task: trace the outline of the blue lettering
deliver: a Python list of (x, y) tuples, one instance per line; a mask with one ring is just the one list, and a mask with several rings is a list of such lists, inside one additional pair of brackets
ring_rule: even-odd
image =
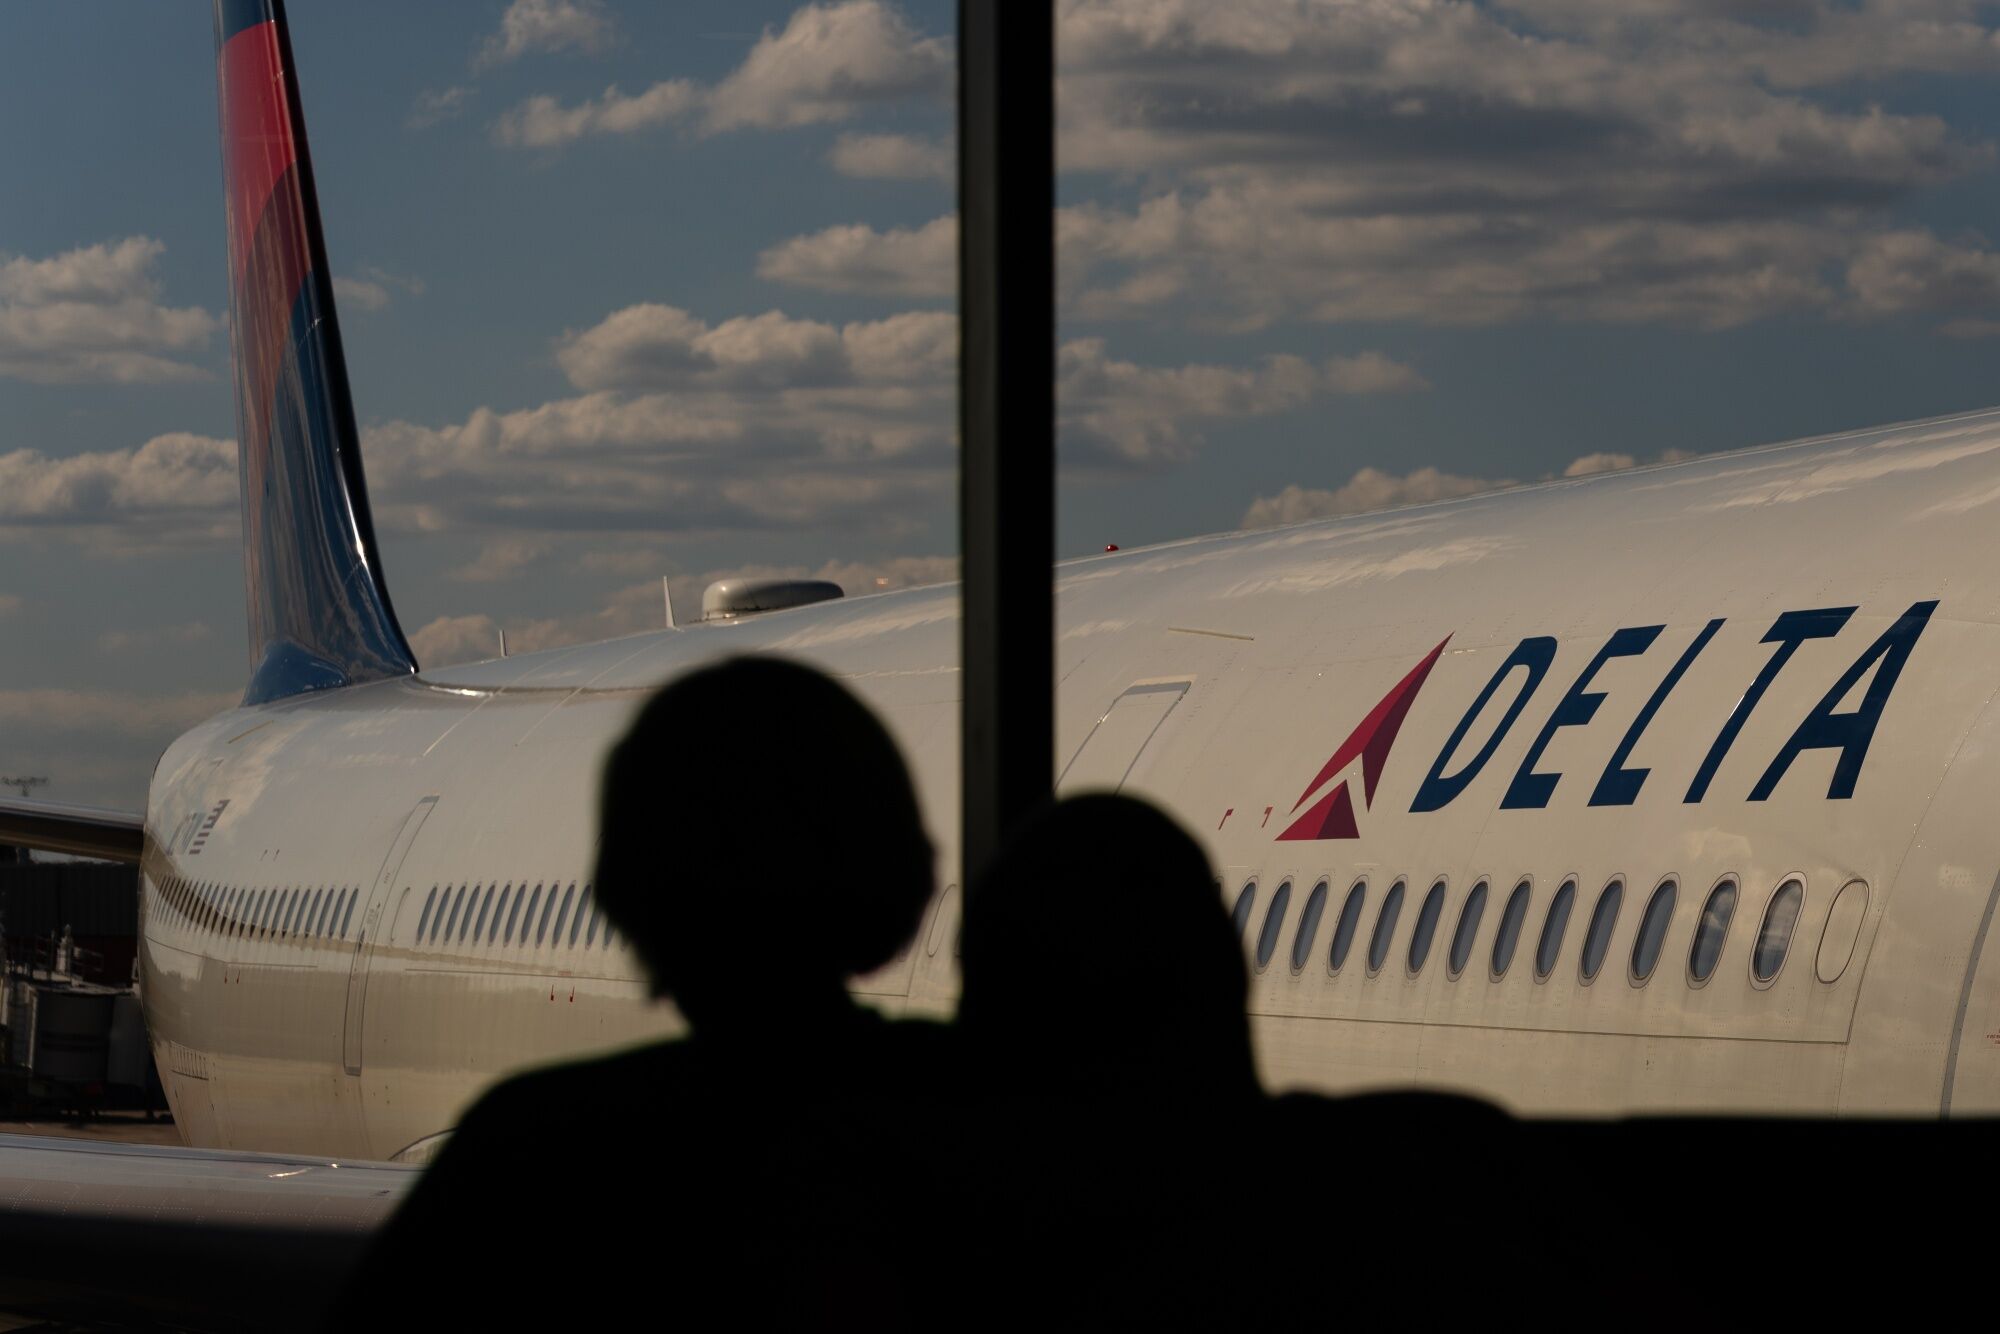
[[(1460, 795), (1489, 760), (1548, 671), (1558, 646), (1553, 637), (1542, 636), (1524, 639), (1497, 670), (1461, 720), (1421, 785), (1411, 808), (1413, 812), (1437, 811)], [(1447, 777), (1443, 772), (1478, 716), (1512, 671), (1518, 667), (1526, 669), (1526, 679), (1508, 711), (1478, 754), (1458, 773)]]
[[(1883, 709), (1907, 660), (1938, 604), (1937, 600), (1914, 603), (1837, 681), (1783, 746), (1750, 793), (1750, 801), (1765, 801), (1798, 755), (1807, 750), (1835, 748), (1840, 751), (1828, 792), (1829, 799), (1850, 799)], [(1835, 713), (1834, 708), (1872, 668), (1875, 673), (1859, 706), (1851, 712)]]
[(1650, 772), (1649, 768), (1628, 769), (1623, 766), (1661, 706), (1677, 685), (1686, 671), (1724, 623), (1724, 618), (1715, 618), (1707, 623), (1663, 679), (1625, 733), (1594, 789), (1588, 803), (1591, 807), (1633, 804)]
[(1665, 627), (1655, 626), (1618, 629), (1573, 682), (1526, 753), (1500, 804), (1502, 809), (1544, 809), (1562, 777), (1560, 773), (1536, 773), (1534, 768), (1557, 731), (1562, 728), (1588, 724), (1607, 695), (1585, 690), (1604, 663), (1613, 658), (1643, 654)]
[(1830, 637), (1838, 633), (1857, 608), (1848, 607), (1801, 610), (1781, 614), (1760, 641), (1779, 645), (1735, 707), (1711, 745), (1683, 801), (1689, 804), (1701, 801), (1727, 753), (1749, 717), (1787, 661), (1805, 640)]

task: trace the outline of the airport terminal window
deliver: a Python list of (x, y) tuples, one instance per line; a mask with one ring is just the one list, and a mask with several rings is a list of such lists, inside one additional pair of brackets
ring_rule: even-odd
[(1650, 979), (1662, 951), (1677, 900), (1677, 882), (1669, 878), (1658, 886), (1648, 903), (1635, 937), (1631, 962), (1633, 980), (1642, 985)]
[(1757, 981), (1768, 983), (1776, 977), (1784, 962), (1803, 903), (1804, 885), (1798, 878), (1786, 879), (1773, 895), (1763, 920), (1753, 954), (1753, 971)]
[(347, 933), (353, 910), (358, 896), (353, 889), (350, 888), (344, 891), (345, 902), (345, 910), (341, 920), (341, 928), (340, 933), (343, 939), (347, 938)]
[(1732, 878), (1716, 884), (1704, 905), (1690, 949), (1689, 964), (1690, 977), (1697, 983), (1705, 983), (1716, 969), (1732, 920), (1737, 897), (1737, 884)]
[(420, 943), (428, 940), (428, 929), (439, 887), (434, 885), (427, 895), (421, 909), (415, 939)]
[(1268, 907), (1256, 949), (1256, 965), (1260, 970), (1266, 966), (1275, 950), (1283, 925), (1291, 893), (1291, 881), (1287, 879), (1280, 883)]
[(1515, 953), (1531, 900), (1530, 881), (1523, 880), (1513, 889), (1503, 913), (1494, 942), (1491, 959), (1491, 978), (1496, 981), (1504, 977), (1510, 966)]
[(1337, 921), (1328, 959), (1329, 971), (1337, 974), (1343, 967), (1358, 929), (1359, 920), (1366, 903), (1367, 885), (1365, 879), (1356, 881), (1350, 888)]
[(1455, 978), (1463, 972), (1471, 954), (1488, 896), (1488, 882), (1482, 879), (1475, 884), (1462, 910), (1448, 959), (1450, 976)]
[(1371, 974), (1380, 970), (1384, 963), (1390, 948), (1405, 889), (1405, 882), (1399, 880), (1394, 883), (1386, 896), (1378, 918), (1369, 948), (1368, 965)]
[[(513, 886), (509, 882), (501, 891), (489, 932), (488, 943), (492, 943), (499, 938), (503, 930), (503, 924), (513, 911), (511, 904), (513, 893)], [(511, 927), (506, 927), (507, 938), (511, 941)]]
[(1622, 880), (1614, 879), (1606, 885), (1593, 912), (1584, 941), (1581, 960), (1581, 978), (1586, 983), (1592, 982), (1598, 974), (1606, 956), (1622, 902)]
[(1421, 907), (1408, 952), (1408, 970), (1413, 977), (1420, 972), (1427, 958), (1441, 914), (1446, 887), (1441, 879), (1433, 884)]
[(1576, 882), (1572, 879), (1564, 881), (1557, 891), (1550, 904), (1538, 945), (1536, 960), (1537, 981), (1545, 981), (1552, 973), (1558, 960), (1576, 897)]
[(1307, 962), (1323, 912), (1330, 883), (1323, 877), (1314, 887), (1303, 910), (1292, 952), (1292, 968), (1294, 973), (1301, 971)]
[(568, 918), (576, 891), (576, 883), (572, 881), (565, 891), (561, 906), (555, 918), (551, 941), (560, 945), (564, 926)]
[(1245, 936), (1254, 902), (1256, 883), (1254, 878), (1245, 883), (1236, 901), (1232, 914), (1232, 922), (1240, 942)]
[(582, 897), (577, 904), (576, 911), (571, 923), (568, 945), (572, 948), (576, 946), (582, 929), (586, 912), (590, 907), (592, 896), (591, 886), (585, 885)]

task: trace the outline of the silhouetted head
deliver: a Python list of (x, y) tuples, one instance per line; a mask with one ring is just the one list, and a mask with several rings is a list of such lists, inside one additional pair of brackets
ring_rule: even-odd
[(908, 942), (934, 889), (934, 859), (908, 771), (887, 730), (854, 695), (816, 670), (775, 658), (741, 657), (690, 673), (655, 693), (607, 760), (601, 801), (602, 836), (595, 884), (601, 904), (648, 965), (657, 993), (671, 995), (693, 1025), (796, 1007), (802, 998), (838, 999), (843, 980), (881, 967)]
[(1245, 1009), (1248, 976), (1239, 945), (1201, 847), (1168, 816), (1141, 801), (1109, 794), (1078, 797), (1051, 805), (1026, 822), (997, 858), (968, 903), (963, 934), (960, 1022), (997, 1081), (1019, 1077), (1061, 1090), (1127, 1092), (1174, 1087), (1195, 1098), (1239, 1096), (1256, 1088)]

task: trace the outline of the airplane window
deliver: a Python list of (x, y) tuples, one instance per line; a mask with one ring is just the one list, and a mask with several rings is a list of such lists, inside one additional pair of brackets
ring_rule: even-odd
[(1267, 910), (1256, 949), (1256, 964), (1259, 970), (1266, 966), (1274, 951), (1281, 932), (1291, 893), (1291, 882), (1288, 878), (1279, 885)]
[(1753, 954), (1753, 972), (1757, 981), (1768, 983), (1776, 977), (1786, 957), (1793, 932), (1802, 908), (1804, 889), (1802, 881), (1793, 877), (1785, 881), (1773, 895), (1763, 920)]
[(454, 939), (459, 942), (465, 941), (473, 923), (474, 912), (478, 904), (479, 890), (477, 886), (469, 885), (462, 885), (454, 905), (453, 914), (456, 921)]
[[(513, 894), (513, 888), (510, 882), (501, 891), (489, 932), (488, 943), (492, 943), (502, 934), (503, 918), (510, 917), (510, 904)], [(511, 941), (511, 924), (506, 929), (507, 940)]]
[(1328, 880), (1321, 879), (1314, 887), (1304, 908), (1292, 952), (1292, 969), (1295, 974), (1303, 969), (1310, 953), (1323, 912), (1329, 886)]
[(472, 940), (476, 945), (484, 931), (489, 912), (495, 892), (495, 887), (487, 884), (482, 891), (476, 886), (474, 891), (478, 898), (477, 916), (472, 922), (470, 934)]
[(1399, 880), (1392, 885), (1385, 898), (1371, 941), (1368, 958), (1368, 967), (1371, 975), (1380, 970), (1389, 951), (1405, 888), (1405, 882)]
[(345, 908), (341, 921), (340, 934), (343, 939), (347, 938), (347, 933), (353, 910), (359, 895), (350, 887), (344, 893), (346, 903)]
[(267, 909), (267, 891), (260, 889), (254, 893), (251, 916), (251, 925), (253, 938), (261, 933), (266, 921)]
[[(556, 902), (556, 888), (551, 887), (547, 898), (543, 905), (536, 927), (535, 943), (538, 947), (544, 942), (552, 911)], [(535, 893), (539, 896), (542, 888), (538, 885)]]
[(1427, 958), (1441, 914), (1446, 886), (1441, 880), (1434, 883), (1423, 902), (1408, 951), (1408, 967), (1413, 977), (1420, 972)]
[(564, 926), (570, 912), (577, 887), (573, 881), (565, 891), (560, 910), (555, 917), (553, 933), (551, 938), (554, 943), (560, 944)]
[(442, 937), (448, 943), (457, 932), (459, 916), (469, 888), (462, 884), (453, 894)]
[(575, 915), (572, 919), (568, 944), (573, 949), (576, 945), (583, 926), (586, 909), (590, 907), (592, 896), (591, 886), (586, 885), (582, 897), (578, 903)]
[(438, 892), (438, 887), (434, 885), (427, 895), (421, 910), (415, 937), (416, 941), (420, 943), (428, 939), (428, 928), (433, 908)]
[(1531, 898), (1530, 882), (1523, 880), (1512, 890), (1497, 930), (1491, 958), (1491, 979), (1497, 981), (1504, 977), (1510, 966), (1524, 925)]
[(1349, 953), (1358, 928), (1359, 919), (1366, 902), (1367, 884), (1364, 878), (1352, 884), (1337, 921), (1328, 959), (1329, 972), (1335, 974), (1341, 970)]
[(1481, 880), (1475, 884), (1461, 912), (1461, 917), (1455, 932), (1449, 957), (1449, 974), (1453, 979), (1461, 974), (1469, 960), (1488, 896), (1488, 882)]
[(1614, 879), (1606, 885), (1594, 910), (1586, 933), (1581, 960), (1581, 977), (1586, 984), (1592, 981), (1600, 970), (1607, 953), (1622, 902), (1622, 881)]
[(317, 919), (322, 905), (321, 900), (322, 890), (311, 890), (306, 902), (301, 924), (301, 931), (308, 935), (318, 935)]
[(584, 944), (586, 949), (592, 947), (597, 935), (600, 917), (600, 908), (593, 898), (588, 926), (586, 931)]
[(1689, 973), (1695, 983), (1705, 983), (1715, 970), (1732, 920), (1737, 897), (1737, 883), (1731, 879), (1718, 883), (1711, 892), (1704, 906), (1690, 950)]
[(285, 890), (285, 905), (282, 931), (285, 936), (292, 935), (301, 896), (300, 891), (295, 888)]
[(1631, 963), (1633, 980), (1642, 985), (1650, 979), (1662, 950), (1677, 900), (1677, 882), (1670, 878), (1660, 884), (1649, 901), (1636, 934)]
[(1256, 881), (1252, 879), (1246, 882), (1237, 899), (1232, 914), (1232, 920), (1235, 931), (1240, 940), (1244, 938), (1254, 903)]
[(1551, 975), (1558, 960), (1576, 895), (1576, 883), (1573, 879), (1564, 881), (1552, 899), (1538, 945), (1536, 960), (1537, 981), (1544, 981)]
[(522, 909), (525, 901), (527, 909), (527, 918), (532, 920), (533, 904), (527, 901), (527, 888), (523, 886), (520, 893), (516, 895), (513, 906), (509, 911), (503, 935), (505, 943), (512, 944), (515, 938), (515, 928), (517, 920), (521, 920), (522, 930), (522, 937), (525, 941), (527, 922), (521, 919)]

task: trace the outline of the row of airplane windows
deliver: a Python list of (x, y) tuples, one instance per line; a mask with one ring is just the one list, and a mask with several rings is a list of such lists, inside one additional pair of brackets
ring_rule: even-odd
[[(509, 882), (484, 886), (432, 886), (422, 906), (415, 935), (416, 943), (464, 942), (538, 947), (547, 942), (587, 949), (612, 948), (616, 931), (595, 903), (591, 886), (584, 886), (580, 899), (574, 881), (569, 886)], [(226, 939), (348, 939), (359, 894), (354, 888), (341, 886), (262, 888), (230, 887), (172, 876), (161, 888), (159, 898), (193, 930)]]
[(421, 944), (515, 944), (518, 925), (519, 944), (541, 946), (546, 940), (571, 948), (593, 948), (603, 926), (603, 948), (611, 948), (614, 929), (595, 903), (592, 885), (585, 885), (579, 900), (577, 883), (550, 885), (538, 884), (505, 884), (433, 886), (421, 909), (414, 939)]
[(160, 899), (194, 930), (232, 939), (299, 938), (345, 939), (351, 927), (357, 894), (353, 887), (325, 886), (312, 889), (251, 889), (171, 876), (161, 888)]
[[(1805, 899), (1804, 880), (1788, 876), (1767, 899), (1750, 957), (1751, 976), (1760, 986), (1774, 982), (1786, 959)], [(1691, 985), (1704, 985), (1716, 972), (1741, 894), (1736, 878), (1720, 879), (1705, 899), (1688, 951), (1687, 976)], [(1678, 898), (1678, 878), (1662, 879), (1647, 901), (1632, 944), (1628, 979), (1643, 987), (1657, 970)], [(1580, 981), (1591, 984), (1603, 969), (1625, 896), (1625, 880), (1613, 877), (1600, 891), (1585, 931), (1578, 964)], [(1547, 981), (1558, 965), (1578, 894), (1577, 880), (1566, 878), (1549, 901), (1534, 954), (1535, 981)], [(1507, 975), (1520, 945), (1532, 898), (1531, 881), (1525, 878), (1512, 888), (1490, 948), (1488, 977), (1497, 983)], [(1490, 881), (1481, 878), (1466, 895), (1447, 953), (1447, 977), (1457, 981), (1470, 963), (1489, 898)], [(1359, 878), (1349, 887), (1334, 926), (1326, 958), (1329, 973), (1338, 975), (1348, 962), (1368, 899), (1368, 880)], [(1441, 878), (1426, 893), (1407, 947), (1405, 965), (1409, 977), (1419, 977), (1428, 960), (1444, 913), (1447, 885)], [(1407, 879), (1397, 878), (1383, 898), (1366, 951), (1366, 974), (1376, 976), (1388, 960), (1406, 893)], [(1309, 964), (1331, 889), (1331, 877), (1319, 878), (1301, 911), (1290, 955), (1294, 975)], [(1253, 951), (1257, 970), (1262, 973), (1278, 950), (1292, 896), (1293, 881), (1280, 882), (1267, 905)], [(1259, 881), (1254, 877), (1244, 882), (1234, 904), (1233, 919), (1239, 939), (1245, 938), (1255, 909)]]

